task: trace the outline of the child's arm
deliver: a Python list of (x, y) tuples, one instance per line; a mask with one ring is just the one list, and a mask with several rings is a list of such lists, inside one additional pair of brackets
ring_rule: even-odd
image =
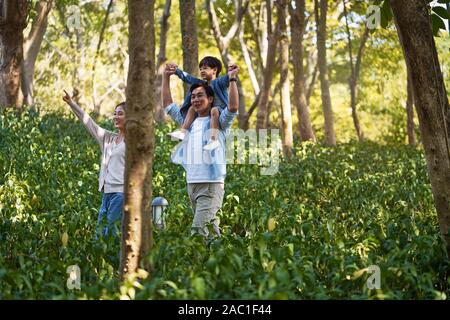
[(195, 77), (188, 73), (178, 68), (179, 67), (175, 64), (170, 64), (171, 66), (176, 68), (175, 74), (184, 82), (192, 85), (195, 84), (200, 84), (204, 83), (204, 81)]
[(163, 75), (162, 86), (161, 95), (162, 93), (162, 103), (166, 113), (176, 122), (180, 125), (182, 125), (184, 121), (183, 122), (183, 117), (179, 109), (173, 101), (170, 88), (170, 76), (175, 73), (175, 68), (170, 65), (166, 65), (166, 67)]
[(103, 149), (103, 144), (104, 138), (109, 132), (101, 127), (77, 104), (73, 100), (69, 94), (64, 90), (65, 95), (63, 96), (63, 100), (69, 105), (74, 113), (83, 124), (91, 135), (94, 137), (101, 147)]

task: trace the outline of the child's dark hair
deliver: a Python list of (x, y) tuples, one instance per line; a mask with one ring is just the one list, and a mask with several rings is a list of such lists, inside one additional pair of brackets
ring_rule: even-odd
[(200, 87), (204, 88), (206, 94), (208, 98), (211, 97), (214, 99), (214, 92), (211, 86), (210, 86), (206, 83), (203, 83), (199, 84), (194, 84), (190, 87), (190, 91), (191, 93), (196, 89)]
[(214, 57), (210, 56), (207, 56), (200, 60), (199, 67), (200, 68), (203, 66), (207, 66), (211, 68), (217, 68), (217, 72), (216, 75), (217, 77), (220, 73), (222, 69), (222, 64), (220, 60)]

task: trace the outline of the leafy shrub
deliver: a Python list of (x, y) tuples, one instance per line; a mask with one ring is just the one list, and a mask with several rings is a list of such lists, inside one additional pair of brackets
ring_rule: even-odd
[[(112, 239), (94, 241), (96, 219), (101, 196), (96, 190), (100, 156), (99, 148), (73, 116), (68, 117), (59, 113), (40, 114), (30, 111), (18, 114), (3, 110), (0, 118), (0, 299), (114, 299), (123, 298), (148, 299), (445, 299), (450, 293), (448, 280), (449, 264), (439, 232), (437, 217), (427, 176), (424, 154), (419, 150), (402, 145), (380, 145), (372, 142), (343, 144), (333, 149), (307, 143), (296, 146), (294, 159), (282, 162), (278, 173), (273, 176), (262, 176), (257, 165), (229, 165), (223, 207), (218, 213), (223, 236), (206, 244), (202, 238), (188, 236), (193, 214), (190, 208), (183, 169), (171, 163), (169, 155), (173, 146), (165, 134), (174, 128), (170, 125), (158, 126), (153, 174), (153, 196), (163, 195), (169, 202), (166, 230), (154, 230), (155, 246), (148, 258), (153, 262), (155, 270), (146, 279), (119, 285), (117, 274), (119, 247)], [(65, 270), (71, 265), (81, 266), (82, 290), (69, 290), (66, 286), (68, 275)], [(369, 265), (378, 265), (381, 270), (381, 289), (369, 290), (366, 285), (368, 275), (365, 271)]]

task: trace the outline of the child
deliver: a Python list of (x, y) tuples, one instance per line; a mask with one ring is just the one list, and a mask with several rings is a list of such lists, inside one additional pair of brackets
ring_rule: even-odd
[[(177, 68), (175, 73), (182, 81), (192, 85), (195, 84), (201, 84), (206, 82), (214, 89), (214, 96), (213, 107), (211, 110), (211, 139), (208, 144), (204, 146), (203, 150), (212, 150), (218, 147), (219, 145), (217, 138), (219, 127), (219, 117), (222, 110), (228, 106), (228, 89), (230, 81), (236, 81), (236, 78), (230, 79), (228, 74), (218, 77), (222, 69), (222, 63), (216, 57), (206, 56), (200, 61), (199, 66), (200, 74), (203, 80), (198, 79), (187, 73), (179, 69), (176, 64), (167, 64), (172, 68)], [(185, 117), (183, 124), (180, 129), (168, 134), (173, 138), (181, 140), (185, 138), (189, 128), (197, 115), (193, 108), (190, 108), (191, 102), (191, 93), (188, 92), (180, 110), (183, 117)], [(228, 67), (231, 69), (238, 68), (235, 64)]]

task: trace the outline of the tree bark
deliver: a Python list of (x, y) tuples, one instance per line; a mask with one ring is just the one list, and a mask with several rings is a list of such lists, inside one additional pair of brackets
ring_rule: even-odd
[[(239, 33), (239, 39), (242, 51), (252, 85), (254, 91), (255, 99), (259, 95), (260, 89), (259, 85), (250, 55), (244, 39), (244, 33), (242, 27)], [(238, 127), (241, 129), (248, 128), (248, 119), (246, 110), (245, 105), (245, 101), (240, 100), (239, 106), (238, 123)]]
[(445, 242), (448, 254), (450, 255), (450, 238), (449, 234), (450, 220), (450, 162), (448, 120), (449, 104), (432, 32), (431, 21), (427, 6), (427, 0), (391, 0), (391, 5), (401, 41), (404, 55), (410, 73), (414, 95), (414, 103), (416, 107), (431, 185), (438, 217), (441, 234)]
[(344, 16), (346, 25), (346, 30), (348, 43), (349, 61), (351, 72), (349, 79), (349, 83), (351, 99), (351, 103), (352, 117), (356, 133), (359, 141), (362, 142), (364, 139), (364, 134), (362, 129), (360, 123), (357, 111), (357, 86), (359, 78), (360, 72), (360, 68), (365, 45), (369, 35), (369, 29), (366, 25), (361, 40), (359, 48), (357, 55), (356, 62), (354, 62), (353, 55), (353, 48), (351, 34), (349, 25), (348, 20), (348, 16), (346, 6), (346, 1), (344, 0), (343, 1)]
[(42, 0), (36, 3), (36, 8), (37, 14), (32, 24), (30, 33), (25, 40), (23, 45), (24, 55), (24, 61), (23, 65), (21, 86), (24, 100), (23, 102), (27, 105), (34, 105), (34, 72), (36, 60), (47, 28), (48, 20), (48, 15), (51, 10), (53, 4), (53, 0)]
[(270, 1), (267, 1), (267, 19), (268, 41), (268, 45), (265, 68), (263, 74), (263, 81), (261, 90), (257, 106), (257, 117), (256, 130), (267, 128), (267, 121), (266, 123), (267, 115), (267, 108), (269, 101), (270, 92), (275, 64), (276, 51), (279, 35), (279, 18), (275, 31), (271, 32), (272, 27), (271, 24), (271, 14)]
[(150, 207), (152, 192), (152, 169), (154, 146), (154, 116), (155, 94), (154, 82), (155, 66), (154, 0), (129, 0), (128, 4), (129, 30), (129, 56), (130, 60), (129, 71), (126, 93), (126, 130), (125, 134), (126, 146), (125, 191), (122, 244), (121, 249), (122, 256), (120, 270), (123, 279), (136, 273), (141, 263), (149, 272), (151, 267), (149, 263), (145, 258), (153, 246), (152, 225)]
[[(414, 128), (414, 96), (411, 75), (411, 70), (409, 70), (409, 67), (406, 63), (407, 75), (407, 99), (406, 103), (407, 119), (407, 128), (408, 144), (412, 146), (416, 145), (416, 138)], [(399, 39), (399, 43), (403, 49), (402, 37), (399, 31), (399, 28), (395, 20), (397, 32)]]
[(411, 77), (409, 73), (408, 72), (407, 81), (407, 99), (406, 103), (407, 117), (407, 128), (408, 144), (412, 146), (416, 146), (416, 138), (414, 128), (414, 111), (413, 109), (414, 105), (413, 90)]
[(2, 14), (0, 22), (0, 106), (5, 107), (12, 107), (20, 109), (21, 107), (19, 96), (21, 85), (23, 57), (23, 31), (27, 25), (28, 7), (28, 2), (25, 0), (2, 0), (0, 4), (2, 7)]
[(244, 37), (244, 31), (242, 27), (239, 33), (239, 39), (243, 56), (245, 61), (249, 76), (251, 81), (255, 97), (259, 94), (260, 89), (258, 80), (253, 65), (248, 48), (245, 42)]
[(321, 91), (322, 105), (325, 123), (325, 143), (330, 146), (336, 146), (336, 140), (334, 128), (334, 119), (332, 107), (328, 76), (327, 55), (326, 43), (327, 35), (327, 19), (328, 1), (326, 0), (315, 0), (315, 15), (317, 27), (317, 43), (318, 55), (319, 75), (321, 86)]
[(167, 60), (166, 54), (167, 34), (169, 27), (168, 20), (170, 16), (171, 0), (166, 0), (163, 13), (161, 17), (160, 24), (160, 31), (159, 52), (157, 56), (156, 70), (157, 72), (156, 83), (157, 97), (156, 95), (157, 102), (155, 116), (156, 121), (161, 123), (165, 121), (165, 115), (161, 100), (162, 73), (163, 73), (164, 64)]
[(310, 99), (312, 94), (314, 90), (315, 84), (317, 79), (318, 69), (318, 63), (316, 63), (311, 75), (311, 79), (309, 84), (308, 87), (306, 95), (306, 102), (309, 107), (310, 104)]
[[(180, 20), (182, 40), (183, 56), (183, 70), (193, 75), (198, 75), (198, 65), (199, 61), (198, 56), (198, 42), (196, 21), (196, 17), (195, 0), (179, 0), (180, 14)], [(191, 86), (185, 83), (184, 85), (185, 95)]]
[(97, 118), (100, 114), (100, 109), (102, 100), (97, 99), (96, 73), (96, 65), (101, 48), (104, 38), (104, 34), (106, 30), (108, 20), (113, 4), (113, 0), (109, 0), (102, 26), (100, 33), (96, 51), (94, 57), (92, 69), (92, 82), (93, 98), (94, 114)]
[(300, 140), (305, 141), (310, 140), (315, 141), (315, 136), (312, 127), (310, 118), (309, 109), (305, 93), (305, 75), (303, 63), (303, 40), (306, 27), (305, 12), (306, 9), (305, 0), (296, 0), (295, 3), (296, 4), (295, 9), (290, 4), (291, 21), (290, 19), (291, 27), (291, 45), (294, 76), (294, 100), (298, 115), (298, 128), (300, 135)]
[(280, 33), (281, 33), (279, 50), (280, 52), (280, 96), (282, 120), (282, 144), (284, 156), (288, 158), (292, 156), (293, 143), (292, 122), (291, 110), (290, 93), (289, 68), (289, 45), (286, 19), (287, 21), (287, 13), (288, 5), (287, 0), (279, 0), (277, 3), (277, 13), (280, 25)]
[[(249, 4), (249, 0), (243, 0), (242, 4), (240, 0), (234, 0), (235, 12), (235, 19), (232, 25), (225, 36), (222, 35), (220, 28), (218, 19), (215, 10), (214, 6), (211, 0), (206, 0), (206, 5), (208, 13), (208, 16), (215, 40), (225, 66), (229, 65), (232, 59), (229, 53), (230, 44), (234, 37), (239, 33), (244, 16)], [(245, 96), (243, 93), (242, 85), (239, 80), (237, 83), (238, 88), (239, 100), (239, 116), (240, 120), (239, 123), (243, 123), (242, 115), (246, 114), (245, 113)]]

